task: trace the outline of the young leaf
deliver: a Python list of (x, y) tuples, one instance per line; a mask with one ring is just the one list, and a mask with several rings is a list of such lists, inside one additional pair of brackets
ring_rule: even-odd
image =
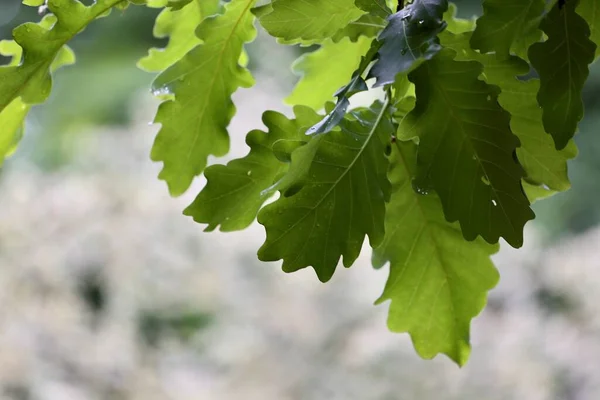
[[(20, 97), (14, 99), (11, 103), (0, 112), (0, 167), (5, 158), (13, 153), (22, 137), (24, 128), (24, 121), (32, 105), (25, 104)], [(8, 66), (18, 66), (21, 61), (22, 55), (22, 49), (15, 41), (0, 41), (0, 54), (12, 58)], [(71, 49), (64, 45), (58, 52), (50, 67), (50, 73), (61, 67), (75, 63), (75, 56)], [(45, 22), (49, 22), (52, 18), (47, 18)]]
[(483, 16), (478, 19), (475, 31), (471, 40), (472, 48), (479, 50), (483, 53), (494, 52), (501, 58), (506, 58), (513, 52), (521, 58), (527, 59), (527, 49), (542, 38), (542, 33), (538, 28), (545, 9), (546, 0), (484, 0), (483, 5)]
[(589, 26), (591, 32), (590, 39), (597, 45), (596, 52), (596, 59), (600, 54), (600, 49), (599, 51), (600, 41), (600, 3), (596, 0), (580, 0), (577, 10), (578, 14), (586, 20)]
[(542, 121), (542, 111), (539, 107), (536, 98), (540, 86), (538, 78), (525, 81), (516, 78), (529, 72), (529, 64), (515, 56), (505, 59), (500, 59), (492, 54), (482, 54), (471, 49), (469, 45), (471, 34), (453, 35), (446, 32), (439, 36), (442, 44), (456, 51), (458, 60), (476, 60), (484, 66), (484, 72), (481, 76), (490, 84), (501, 87), (501, 92), (498, 97), (499, 104), (511, 114), (511, 130), (519, 138), (521, 146), (516, 149), (517, 156), (526, 173), (525, 180), (532, 185), (540, 186), (540, 194), (550, 195), (558, 191), (564, 191), (570, 188), (570, 184), (567, 172), (567, 161), (577, 155), (577, 149), (572, 140), (564, 150), (556, 150), (553, 139), (545, 132)]
[(25, 104), (36, 104), (45, 101), (51, 91), (51, 66), (56, 57), (64, 46), (90, 23), (97, 18), (105, 15), (110, 9), (124, 0), (99, 0), (92, 5), (88, 7), (75, 0), (48, 0), (48, 8), (53, 15), (48, 15), (39, 23), (25, 23), (13, 29), (13, 36), (15, 40), (23, 49), (23, 62), (19, 65), (0, 67), (0, 113), (19, 96)]
[(487, 292), (497, 284), (499, 276), (490, 259), (490, 255), (498, 250), (498, 245), (489, 245), (479, 238), (473, 242), (465, 242), (458, 224), (446, 222), (439, 199), (435, 193), (424, 195), (418, 194), (410, 187), (415, 170), (417, 147), (413, 142), (398, 142), (392, 151), (389, 177), (394, 188), (390, 201), (386, 208), (385, 228), (386, 234), (382, 244), (373, 252), (373, 265), (379, 267), (390, 261), (390, 274), (383, 293), (376, 303), (391, 300), (388, 321), (390, 331), (410, 333), (414, 346), (421, 357), (429, 359), (442, 352), (460, 365), (465, 364), (470, 353), (469, 334), (470, 322), (485, 306)]
[(191, 1), (186, 4), (180, 5), (176, 7), (166, 8), (160, 13), (156, 19), (153, 33), (155, 37), (160, 38), (169, 37), (169, 44), (163, 49), (150, 49), (149, 54), (138, 62), (138, 67), (149, 72), (156, 72), (164, 70), (183, 57), (186, 53), (197, 45), (201, 43), (200, 38), (194, 34), (195, 30), (203, 19), (218, 12), (220, 0), (204, 0), (202, 1)]
[(350, 104), (349, 98), (356, 93), (368, 90), (368, 87), (363, 77), (365, 72), (371, 63), (382, 43), (375, 40), (372, 43), (367, 54), (363, 56), (357, 69), (352, 75), (350, 82), (345, 86), (341, 88), (334, 94), (338, 100), (333, 110), (320, 121), (316, 124), (308, 129), (306, 133), (309, 135), (327, 133), (336, 127), (344, 117)]
[(349, 22), (357, 20), (365, 12), (354, 5), (354, 0), (274, 0), (270, 5), (270, 12), (260, 17), (260, 22), (270, 35), (281, 39), (287, 43), (296, 43), (311, 44), (333, 36), (336, 32), (345, 27)]
[(341, 256), (345, 266), (349, 268), (359, 255), (365, 235), (369, 236), (370, 244), (375, 247), (382, 241), (384, 234), (385, 201), (389, 198), (390, 185), (386, 176), (388, 165), (383, 140), (388, 140), (393, 131), (386, 108), (382, 105), (352, 114), (354, 119), (344, 119), (340, 124), (341, 130), (312, 137), (309, 143), (293, 152), (289, 174), (295, 178), (281, 188), (282, 196), (275, 202), (266, 206), (259, 212), (258, 221), (265, 226), (267, 236), (266, 241), (257, 253), (261, 261), (274, 261), (283, 259), (283, 271), (290, 272), (312, 266), (323, 283), (331, 278)]
[(542, 21), (541, 27), (548, 37), (545, 42), (534, 44), (529, 51), (529, 56), (532, 64), (539, 74), (541, 83), (538, 99), (539, 104), (543, 110), (543, 120), (546, 131), (551, 134), (558, 150), (564, 148), (575, 133), (579, 122), (583, 116), (583, 102), (581, 98), (583, 86), (589, 74), (588, 65), (593, 62), (596, 49), (596, 45), (590, 41), (590, 30), (585, 20), (575, 12), (577, 2), (569, 1), (561, 8), (557, 3)]
[(171, 195), (179, 195), (185, 192), (195, 177), (204, 171), (209, 155), (221, 156), (227, 153), (229, 146), (227, 127), (235, 111), (231, 96), (239, 87), (250, 87), (254, 82), (250, 72), (238, 63), (244, 44), (253, 40), (257, 34), (253, 25), (254, 17), (250, 10), (256, 0), (233, 0), (225, 6), (224, 14), (203, 20), (195, 34), (204, 42), (189, 52), (180, 60), (158, 76), (153, 85), (154, 92), (160, 94), (173, 94), (176, 98), (163, 102), (159, 108), (154, 122), (163, 124), (153, 145), (151, 156), (154, 161), (163, 161), (164, 165), (159, 177), (167, 182)]
[(362, 56), (367, 52), (371, 45), (372, 40), (362, 36), (355, 43), (346, 38), (336, 43), (329, 39), (325, 40), (318, 50), (301, 56), (293, 65), (294, 72), (301, 74), (301, 78), (286, 101), (290, 105), (302, 104), (317, 109), (322, 108), (325, 103), (333, 98), (334, 93), (351, 79), (353, 73), (359, 64)]
[(437, 35), (444, 30), (447, 24), (443, 19), (444, 14), (448, 8), (448, 0), (416, 0), (403, 9), (389, 17), (389, 23), (377, 39), (383, 43), (378, 54), (378, 60), (369, 72), (369, 76), (377, 78), (375, 87), (393, 83), (397, 74), (407, 72), (424, 60), (431, 59), (441, 48), (437, 39)]
[(274, 181), (288, 170), (288, 164), (279, 160), (274, 153), (274, 144), (283, 141), (307, 142), (308, 138), (302, 129), (313, 124), (320, 117), (310, 108), (299, 106), (295, 108), (296, 119), (290, 120), (283, 115), (273, 111), (268, 111), (263, 114), (263, 121), (269, 131), (252, 130), (245, 139), (251, 151), (245, 157), (231, 161), (226, 165), (212, 165), (205, 170), (207, 184), (189, 207), (184, 211), (185, 215), (192, 216), (196, 222), (208, 224), (207, 231), (213, 230), (220, 225), (220, 231), (231, 231), (244, 229), (251, 224), (261, 206), (274, 192)]
[(417, 101), (415, 109), (402, 120), (398, 131), (401, 138), (419, 137), (419, 147), (416, 184), (417, 191), (426, 192), (432, 188), (437, 192), (441, 199), (446, 217), (450, 222), (459, 221), (465, 238), (470, 241), (481, 235), (488, 243), (496, 243), (501, 236), (513, 247), (522, 246), (524, 224), (535, 217), (521, 186), (523, 171), (514, 154), (519, 142), (510, 129), (510, 115), (501, 108), (497, 101), (499, 90), (477, 79), (483, 70), (481, 63), (455, 61), (456, 51), (445, 49), (410, 74), (409, 79), (415, 84)]

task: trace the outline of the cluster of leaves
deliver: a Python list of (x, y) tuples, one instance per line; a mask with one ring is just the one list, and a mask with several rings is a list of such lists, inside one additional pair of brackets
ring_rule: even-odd
[[(138, 64), (145, 70), (160, 73), (153, 84), (153, 93), (162, 99), (155, 121), (161, 125), (150, 156), (164, 165), (160, 175), (174, 197), (185, 192), (195, 178), (203, 173), (208, 183), (184, 213), (211, 230), (233, 231), (244, 229), (256, 219), (266, 229), (266, 240), (257, 253), (262, 261), (282, 261), (286, 273), (312, 266), (321, 282), (331, 279), (340, 259), (347, 268), (355, 262), (368, 235), (376, 268), (389, 263), (389, 278), (379, 302), (390, 300), (389, 329), (410, 334), (418, 354), (428, 359), (442, 352), (461, 365), (469, 358), (469, 321), (483, 309), (488, 291), (496, 284), (499, 276), (490, 259), (501, 237), (514, 248), (523, 245), (523, 226), (534, 217), (530, 203), (569, 188), (566, 162), (577, 154), (572, 138), (583, 115), (581, 92), (600, 42), (600, 6), (596, 0), (483, 0), (483, 15), (476, 20), (455, 19), (455, 7), (446, 0), (273, 0), (265, 4), (252, 0), (140, 0), (133, 2), (163, 9), (156, 21), (155, 36), (170, 38), (165, 49), (153, 49)], [(105, 16), (113, 7), (127, 8), (128, 0), (97, 0), (91, 7), (74, 0), (26, 0), (27, 5), (40, 6), (49, 13), (38, 23), (26, 23), (13, 30), (14, 41), (0, 41), (0, 53), (12, 56), (14, 62), (0, 69), (0, 158), (12, 152), (21, 135), (24, 118), (32, 105), (43, 102), (50, 94), (52, 70), (75, 60), (66, 43), (95, 19)], [(268, 110), (262, 115), (266, 129), (247, 133), (248, 155), (225, 164), (207, 166), (208, 156), (223, 156), (229, 151), (228, 125), (236, 110), (230, 96), (240, 87), (251, 87), (255, 81), (246, 67), (245, 44), (255, 39), (257, 23), (282, 44), (320, 47), (301, 57), (293, 67), (302, 76), (286, 102), (293, 107), (293, 118)], [(377, 100), (369, 106), (351, 105), (351, 96), (371, 89)]]

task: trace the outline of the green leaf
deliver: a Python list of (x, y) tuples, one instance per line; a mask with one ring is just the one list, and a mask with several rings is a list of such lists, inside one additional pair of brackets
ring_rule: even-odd
[(380, 17), (385, 19), (392, 14), (391, 10), (387, 5), (385, 0), (355, 0), (355, 5), (360, 9), (367, 12), (372, 15)]
[(308, 144), (293, 151), (289, 174), (295, 178), (281, 188), (282, 196), (276, 201), (259, 211), (258, 222), (265, 226), (267, 236), (266, 241), (257, 253), (261, 261), (274, 261), (283, 259), (283, 271), (290, 272), (312, 266), (323, 283), (331, 278), (341, 256), (345, 266), (349, 268), (359, 255), (365, 235), (369, 236), (370, 244), (375, 247), (383, 240), (384, 230), (385, 201), (389, 198), (390, 185), (386, 176), (388, 165), (383, 140), (389, 140), (393, 131), (385, 105), (352, 114), (353, 119), (344, 119), (340, 125), (341, 129), (313, 137)]
[(478, 19), (476, 28), (471, 40), (472, 48), (479, 50), (483, 53), (494, 52), (501, 58), (506, 58), (512, 53), (527, 60), (527, 49), (542, 38), (542, 32), (538, 29), (545, 7), (546, 0), (484, 0), (483, 5), (483, 16)]
[(280, 39), (287, 43), (295, 43), (312, 44), (333, 36), (350, 22), (356, 20), (365, 13), (354, 5), (354, 0), (274, 0), (271, 4), (269, 13), (260, 17), (260, 22), (270, 35)]
[(375, 87), (393, 83), (398, 73), (406, 73), (418, 65), (422, 61), (430, 59), (441, 50), (437, 36), (447, 25), (443, 17), (448, 8), (448, 0), (416, 0), (389, 18), (389, 23), (377, 39), (383, 43), (378, 54), (378, 59), (368, 75), (377, 78)]
[(251, 87), (254, 81), (249, 71), (238, 62), (242, 53), (244, 44), (253, 40), (256, 34), (253, 24), (254, 17), (250, 10), (256, 0), (233, 0), (225, 6), (223, 15), (206, 19), (198, 27), (197, 36), (204, 42), (189, 52), (180, 60), (158, 76), (152, 87), (156, 94), (173, 94), (175, 99), (161, 103), (154, 122), (163, 124), (153, 145), (151, 156), (154, 161), (161, 161), (165, 164), (158, 177), (167, 183), (171, 194), (175, 196), (185, 192), (195, 177), (203, 172), (209, 155), (224, 156), (229, 149), (229, 138), (227, 127), (235, 111), (231, 96), (239, 87)]
[(302, 104), (319, 110), (328, 101), (332, 100), (336, 91), (347, 83), (358, 66), (363, 55), (369, 50), (372, 40), (362, 36), (357, 42), (353, 42), (346, 38), (336, 43), (329, 39), (325, 40), (319, 49), (302, 56), (293, 64), (294, 73), (301, 75), (301, 78), (286, 101), (290, 105)]
[(385, 229), (386, 233), (383, 243), (373, 252), (373, 265), (379, 267), (390, 261), (390, 273), (382, 296), (377, 300), (378, 304), (391, 299), (388, 321), (390, 331), (410, 333), (415, 348), (421, 357), (429, 359), (440, 353), (446, 354), (459, 365), (465, 365), (470, 353), (470, 322), (484, 307), (487, 294), (498, 282), (499, 276), (490, 259), (490, 255), (498, 250), (498, 245), (489, 245), (479, 238), (473, 242), (465, 242), (458, 224), (447, 223), (437, 194), (419, 195), (410, 187), (415, 171), (417, 146), (410, 142), (396, 142), (397, 146), (393, 148), (389, 175), (394, 191), (386, 208)]
[(580, 0), (577, 9), (578, 14), (586, 20), (591, 31), (590, 38), (597, 46), (596, 51), (596, 59), (600, 55), (600, 51), (598, 47), (600, 44), (600, 3), (596, 0)]
[(359, 38), (364, 37), (372, 38), (377, 36), (386, 25), (386, 21), (380, 17), (367, 14), (365, 14), (355, 21), (349, 23), (330, 38), (335, 42), (338, 42), (346, 37), (355, 43)]
[[(11, 103), (0, 112), (0, 167), (5, 158), (9, 156), (15, 151), (17, 146), (23, 135), (24, 127), (24, 121), (31, 107), (30, 105), (26, 104), (19, 97), (14, 99)], [(21, 61), (22, 55), (22, 49), (16, 42), (4, 40), (0, 42), (0, 54), (13, 58), (8, 66), (18, 66)], [(60, 50), (50, 66), (50, 71), (53, 72), (60, 67), (70, 65), (75, 62), (75, 56), (69, 47), (63, 46)]]
[(327, 114), (322, 120), (308, 129), (306, 134), (319, 134), (326, 133), (335, 128), (344, 117), (350, 104), (349, 98), (358, 92), (367, 91), (368, 87), (363, 76), (374, 58), (382, 43), (375, 40), (372, 43), (367, 53), (363, 56), (357, 69), (352, 75), (350, 82), (345, 86), (341, 88), (334, 94), (338, 99), (336, 104), (332, 111)]
[[(501, 92), (498, 97), (499, 104), (511, 114), (511, 130), (519, 138), (521, 146), (517, 148), (517, 156), (526, 173), (525, 180), (531, 185), (540, 187), (540, 191), (536, 191), (535, 198), (539, 198), (541, 194), (551, 195), (558, 191), (565, 191), (571, 187), (567, 172), (567, 161), (577, 155), (577, 148), (572, 140), (564, 150), (556, 150), (552, 137), (545, 132), (542, 121), (542, 111), (537, 104), (537, 94), (540, 86), (538, 78), (525, 81), (516, 78), (529, 73), (529, 64), (515, 56), (505, 59), (500, 59), (492, 54), (482, 54), (472, 50), (469, 45), (471, 34), (453, 35), (446, 32), (440, 36), (443, 45), (456, 51), (458, 60), (476, 60), (484, 66), (484, 72), (482, 76), (486, 82), (501, 87)], [(531, 201), (529, 194), (533, 190), (526, 190)]]
[(465, 238), (472, 241), (480, 234), (488, 243), (496, 243), (501, 236), (513, 247), (520, 247), (523, 243), (523, 228), (525, 223), (535, 217), (521, 186), (523, 171), (514, 154), (519, 142), (510, 129), (510, 115), (501, 108), (497, 101), (499, 89), (478, 79), (484, 67), (476, 61), (465, 62), (455, 61), (456, 51), (445, 49), (410, 74), (409, 79), (415, 84), (417, 101), (415, 109), (402, 120), (398, 132), (400, 138), (419, 137), (418, 169), (415, 184), (417, 190), (423, 192), (434, 189), (441, 199), (446, 217), (450, 222), (459, 221)]
[(213, 230), (220, 225), (220, 231), (231, 231), (244, 229), (254, 220), (259, 209), (268, 198), (272, 196), (275, 190), (274, 181), (288, 170), (288, 164), (279, 160), (274, 153), (274, 145), (283, 141), (303, 143), (309, 139), (304, 133), (305, 128), (313, 124), (320, 117), (310, 108), (299, 106), (294, 109), (298, 119), (289, 120), (283, 115), (273, 111), (268, 111), (263, 114), (263, 121), (269, 131), (252, 130), (246, 137), (246, 141), (251, 151), (243, 158), (232, 160), (226, 165), (212, 165), (205, 170), (207, 184), (189, 207), (184, 211), (185, 215), (192, 216), (196, 222), (208, 224), (207, 231)]
[(548, 37), (545, 42), (535, 44), (530, 48), (529, 55), (532, 64), (539, 74), (541, 83), (538, 99), (539, 104), (543, 110), (543, 120), (546, 131), (551, 134), (558, 149), (564, 148), (576, 132), (579, 121), (583, 118), (584, 106), (581, 98), (583, 86), (589, 74), (588, 65), (593, 62), (596, 49), (596, 45), (590, 41), (590, 30), (585, 20), (575, 12), (576, 2), (569, 1), (561, 8), (556, 4), (542, 22), (541, 27)]
[(25, 104), (36, 104), (45, 101), (51, 91), (51, 66), (64, 45), (96, 18), (106, 15), (110, 9), (124, 0), (99, 0), (92, 5), (87, 7), (75, 0), (48, 0), (48, 7), (53, 15), (48, 15), (39, 23), (24, 23), (13, 30), (13, 36), (15, 40), (23, 49), (23, 62), (19, 65), (4, 67), (0, 67), (0, 113), (19, 96)]
[(153, 32), (154, 36), (158, 38), (162, 38), (169, 37), (169, 44), (163, 49), (150, 49), (149, 54), (138, 62), (138, 67), (149, 72), (157, 72), (165, 69), (173, 64), (184, 56), (189, 51), (201, 43), (200, 38), (193, 33), (203, 19), (218, 12), (220, 0), (205, 0), (201, 1), (191, 1), (177, 8), (166, 8), (157, 16)]
[(447, 25), (446, 31), (453, 32), (451, 33), (457, 34), (465, 32), (469, 32), (474, 30), (476, 25), (476, 21), (474, 17), (471, 19), (464, 19), (456, 17), (457, 11), (457, 7), (453, 3), (449, 3), (448, 11), (444, 15), (444, 21), (446, 21)]

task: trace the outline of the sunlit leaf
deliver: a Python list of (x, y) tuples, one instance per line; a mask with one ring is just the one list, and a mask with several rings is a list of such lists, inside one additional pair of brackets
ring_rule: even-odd
[(350, 22), (358, 19), (365, 12), (354, 6), (354, 0), (274, 0), (270, 6), (270, 12), (260, 17), (260, 22), (269, 34), (288, 43), (301, 42), (305, 44), (313, 43), (331, 37)]
[(391, 199), (386, 209), (385, 227), (386, 235), (381, 245), (373, 251), (373, 265), (379, 267), (390, 261), (390, 274), (383, 293), (377, 302), (391, 301), (388, 320), (390, 331), (410, 333), (416, 350), (423, 357), (428, 359), (443, 352), (461, 366), (467, 361), (470, 351), (470, 322), (484, 307), (488, 291), (494, 287), (498, 280), (498, 274), (490, 260), (490, 255), (497, 251), (498, 246), (490, 245), (479, 239), (472, 242), (465, 242), (458, 224), (446, 222), (438, 196), (433, 193), (425, 195), (416, 193), (412, 188), (411, 182), (415, 174), (417, 147), (411, 142), (397, 142), (392, 152), (389, 177), (394, 189)]
[(207, 168), (205, 172), (207, 184), (194, 201), (183, 213), (193, 217), (196, 222), (208, 224), (207, 230), (212, 230), (219, 226), (222, 231), (228, 231), (244, 229), (254, 220), (259, 209), (274, 192), (276, 179), (287, 171), (288, 163), (280, 161), (274, 152), (275, 143), (285, 141), (305, 142), (309, 139), (304, 133), (305, 128), (311, 125), (320, 117), (307, 107), (296, 107), (297, 119), (290, 120), (283, 115), (270, 110), (263, 114), (263, 122), (269, 128), (267, 132), (256, 130), (250, 132), (245, 139), (251, 151), (245, 157), (231, 161), (226, 165), (214, 165)]
[(227, 127), (235, 111), (231, 96), (239, 87), (250, 87), (254, 81), (249, 71), (238, 63), (244, 44), (253, 40), (256, 34), (253, 24), (254, 17), (250, 10), (256, 0), (234, 0), (225, 6), (224, 14), (204, 20), (197, 30), (197, 35), (204, 42), (195, 48), (161, 74), (152, 85), (156, 94), (172, 94), (175, 98), (161, 104), (154, 121), (163, 125), (155, 140), (151, 155), (154, 161), (161, 161), (165, 164), (158, 178), (166, 181), (172, 195), (179, 195), (186, 191), (195, 176), (203, 172), (209, 155), (221, 156), (227, 153), (229, 146), (229, 137)]
[(596, 0), (580, 0), (577, 9), (577, 13), (586, 20), (590, 29), (590, 39), (597, 45), (596, 52), (596, 59), (600, 54), (600, 48), (599, 50), (600, 42), (600, 2)]
[(138, 62), (138, 66), (146, 71), (153, 72), (161, 71), (170, 66), (184, 56), (189, 51), (202, 42), (195, 34), (195, 30), (203, 19), (214, 14), (218, 11), (219, 0), (204, 0), (202, 1), (191, 1), (186, 4), (176, 8), (165, 8), (159, 15), (156, 20), (153, 32), (154, 36), (158, 38), (169, 37), (169, 44), (163, 49), (150, 49), (149, 54)]
[[(317, 109), (321, 109), (326, 102), (332, 100), (336, 91), (347, 83), (358, 66), (362, 56), (369, 50), (372, 40), (362, 36), (357, 42), (352, 42), (348, 39), (344, 39), (336, 43), (328, 39), (315, 51), (304, 55), (295, 62), (293, 67), (295, 72), (302, 76), (290, 96), (285, 100), (290, 105), (302, 104)], [(330, 62), (333, 58), (336, 62)]]

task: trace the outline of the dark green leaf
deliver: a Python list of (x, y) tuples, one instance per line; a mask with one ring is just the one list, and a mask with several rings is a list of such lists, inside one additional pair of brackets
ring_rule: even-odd
[(456, 51), (446, 49), (411, 73), (408, 78), (415, 84), (417, 101), (415, 109), (402, 121), (399, 130), (399, 137), (408, 138), (419, 137), (419, 147), (417, 177), (415, 183), (417, 190), (424, 193), (431, 189), (435, 190), (441, 199), (446, 217), (450, 222), (459, 221), (465, 238), (473, 241), (479, 234), (490, 243), (496, 243), (501, 236), (514, 247), (522, 246), (524, 224), (535, 217), (521, 186), (523, 170), (516, 160), (515, 151), (520, 142), (510, 131), (510, 115), (500, 107), (497, 100), (499, 92), (497, 87), (489, 85), (478, 79), (484, 68), (479, 62), (455, 62)]
[(263, 204), (274, 192), (273, 184), (277, 178), (287, 171), (288, 165), (277, 158), (273, 151), (274, 144), (280, 141), (294, 141), (303, 143), (309, 140), (302, 129), (311, 125), (320, 117), (308, 107), (296, 107), (297, 119), (289, 120), (283, 115), (273, 111), (268, 111), (263, 114), (263, 121), (269, 131), (252, 130), (245, 139), (251, 151), (245, 157), (231, 161), (226, 165), (215, 165), (208, 167), (205, 171), (207, 183), (195, 200), (184, 212), (185, 215), (192, 216), (196, 222), (209, 224), (206, 230), (212, 230), (221, 225), (221, 231), (230, 231), (244, 229), (254, 220), (258, 211)]
[(322, 282), (331, 279), (341, 256), (345, 266), (349, 268), (359, 255), (365, 235), (369, 236), (371, 245), (376, 246), (382, 241), (384, 234), (385, 201), (389, 198), (390, 185), (386, 176), (388, 165), (383, 140), (388, 140), (394, 132), (385, 108), (379, 106), (373, 110), (369, 109), (352, 114), (353, 118), (341, 121), (340, 130), (312, 137), (309, 143), (293, 152), (289, 175), (295, 177), (282, 185), (282, 197), (259, 212), (258, 221), (265, 226), (267, 237), (258, 254), (262, 261), (274, 261), (283, 259), (283, 271), (290, 272), (312, 266)]
[(216, 17), (205, 19), (198, 28), (197, 35), (203, 42), (160, 75), (153, 84), (155, 94), (173, 94), (175, 99), (161, 103), (154, 122), (161, 123), (162, 127), (156, 138), (151, 154), (153, 161), (163, 161), (164, 165), (159, 177), (167, 182), (171, 195), (179, 195), (185, 192), (195, 177), (204, 171), (209, 155), (221, 156), (227, 153), (229, 146), (227, 127), (235, 111), (231, 96), (239, 87), (251, 87), (254, 81), (249, 71), (238, 63), (242, 53), (244, 44), (254, 39), (256, 32), (253, 25), (254, 17), (250, 11), (255, 0), (234, 0), (225, 6), (225, 13)]
[(514, 53), (522, 58), (527, 59), (527, 49), (542, 38), (542, 32), (538, 29), (545, 7), (546, 0), (484, 0), (483, 5), (484, 15), (478, 19), (476, 28), (471, 40), (472, 47), (484, 53), (495, 52), (498, 57), (505, 58)]
[[(534, 197), (539, 198), (541, 194), (550, 195), (558, 191), (563, 191), (571, 188), (567, 172), (567, 160), (576, 156), (577, 150), (572, 140), (564, 150), (556, 150), (553, 139), (545, 132), (542, 121), (542, 111), (538, 105), (536, 97), (539, 90), (539, 79), (533, 79), (525, 81), (516, 78), (529, 72), (529, 65), (521, 59), (515, 56), (505, 59), (500, 59), (492, 54), (480, 54), (469, 47), (470, 33), (459, 35), (453, 35), (446, 32), (440, 35), (442, 45), (451, 48), (457, 52), (457, 60), (476, 60), (485, 66), (483, 76), (488, 83), (501, 87), (501, 92), (498, 98), (499, 104), (511, 114), (511, 130), (519, 138), (521, 146), (517, 148), (517, 155), (519, 160), (526, 172), (526, 181), (531, 185), (538, 186), (542, 189)], [(528, 196), (532, 201), (531, 190), (526, 190)]]
[(551, 134), (558, 149), (564, 148), (575, 133), (579, 122), (583, 116), (583, 102), (581, 98), (582, 90), (589, 73), (588, 65), (594, 60), (596, 45), (590, 41), (590, 30), (585, 20), (575, 12), (576, 2), (569, 1), (561, 8), (556, 4), (542, 22), (541, 27), (548, 37), (545, 42), (535, 44), (530, 48), (529, 55), (532, 64), (539, 74), (541, 83), (538, 97), (538, 101), (543, 110), (543, 120), (546, 131)]
[(498, 274), (489, 257), (498, 250), (498, 246), (490, 245), (479, 239), (473, 242), (466, 242), (463, 237), (459, 225), (446, 222), (438, 196), (433, 193), (426, 195), (417, 194), (411, 187), (416, 165), (416, 146), (411, 142), (397, 142), (392, 152), (389, 177), (394, 189), (390, 202), (386, 208), (385, 228), (386, 234), (383, 242), (373, 253), (373, 263), (376, 268), (390, 261), (390, 274), (383, 293), (376, 303), (391, 300), (388, 321), (389, 330), (410, 333), (417, 352), (423, 357), (428, 359), (443, 352), (461, 366), (466, 362), (470, 352), (469, 331), (470, 321), (484, 308), (487, 293), (498, 282)]
[(448, 8), (448, 0), (416, 0), (400, 11), (390, 16), (389, 23), (377, 39), (383, 43), (378, 54), (378, 59), (368, 75), (377, 79), (375, 86), (393, 83), (397, 74), (407, 72), (424, 60), (431, 59), (441, 48), (437, 39), (437, 35), (444, 30), (447, 24), (443, 19), (444, 14)]

